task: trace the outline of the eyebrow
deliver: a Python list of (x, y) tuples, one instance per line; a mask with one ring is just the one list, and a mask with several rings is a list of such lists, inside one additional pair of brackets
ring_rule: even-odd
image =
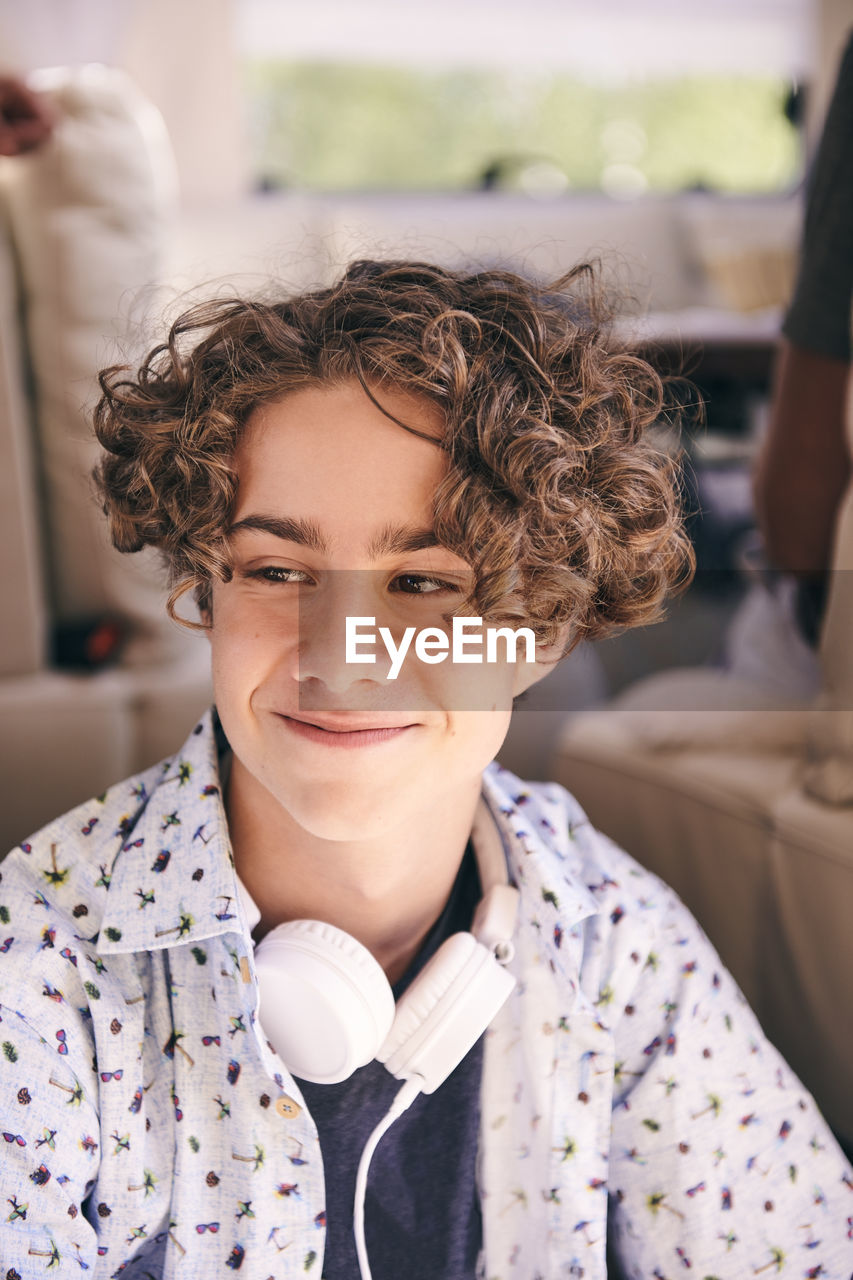
[(388, 525), (372, 540), (368, 547), (368, 557), (376, 559), (384, 555), (395, 555), (441, 547), (432, 528), (419, 529), (408, 526), (396, 526)]
[[(233, 535), (244, 529), (253, 529), (305, 546), (319, 554), (327, 554), (328, 543), (315, 522), (298, 518), (282, 517), (259, 514), (250, 514), (230, 526), (229, 535)], [(377, 559), (384, 555), (397, 555), (441, 546), (433, 529), (388, 525), (373, 538), (368, 547), (368, 558)]]
[(326, 541), (315, 523), (307, 520), (256, 514), (251, 514), (231, 525), (229, 532), (229, 537), (244, 529), (251, 529), (270, 534), (281, 539), (294, 542), (307, 547), (321, 554), (328, 550)]

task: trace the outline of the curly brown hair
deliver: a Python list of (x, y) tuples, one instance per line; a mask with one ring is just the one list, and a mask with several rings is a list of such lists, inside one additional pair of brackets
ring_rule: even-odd
[(666, 595), (687, 585), (696, 565), (683, 525), (679, 463), (650, 439), (648, 429), (672, 414), (664, 384), (650, 364), (612, 338), (611, 318), (595, 269), (586, 263), (544, 286), (502, 269), (467, 273), (416, 262), (357, 261), (334, 286), (278, 302), (220, 300), (195, 306), (173, 323), (167, 341), (150, 352), (132, 379), (123, 365), (103, 370), (94, 427), (106, 454), (95, 472), (116, 547), (129, 553), (150, 544), (161, 549), (170, 573), (169, 613), (191, 588), (204, 615), (210, 609), (212, 580), (231, 578), (228, 533), (238, 485), (232, 457), (249, 415), (256, 407), (304, 386), (358, 380), (371, 399), (385, 385), (424, 397), (441, 408), (449, 468), (434, 498), (436, 539), (471, 563), (476, 584), (465, 608), (486, 619), (523, 620), (548, 644), (568, 630), (574, 644), (659, 618)]

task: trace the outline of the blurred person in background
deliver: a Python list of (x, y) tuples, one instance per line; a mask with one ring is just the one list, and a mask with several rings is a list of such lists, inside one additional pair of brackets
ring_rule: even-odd
[(776, 369), (769, 428), (754, 474), (754, 498), (769, 567), (796, 577), (795, 614), (800, 633), (814, 647), (818, 642), (839, 507), (850, 480), (851, 458), (845, 432), (851, 353), (851, 307), (853, 303), (853, 34), (846, 47), (809, 184), (799, 272), (794, 297), (785, 320)]

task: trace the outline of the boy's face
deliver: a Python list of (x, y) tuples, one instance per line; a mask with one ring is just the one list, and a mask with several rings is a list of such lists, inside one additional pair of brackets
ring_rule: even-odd
[[(434, 494), (448, 467), (444, 451), (391, 422), (355, 383), (304, 388), (253, 412), (235, 455), (239, 491), (232, 526), (233, 579), (213, 584), (211, 644), (216, 705), (235, 756), (232, 785), (243, 785), (261, 797), (258, 784), (285, 808), (291, 819), (318, 837), (337, 840), (368, 839), (403, 824), (438, 804), (471, 803), (482, 771), (499, 749), (509, 724), (512, 698), (541, 674), (533, 664), (427, 664), (409, 652), (395, 680), (388, 680), (390, 660), (382, 642), (376, 643), (374, 666), (345, 663), (345, 616), (372, 617), (398, 640), (404, 628), (433, 626), (460, 604), (473, 582), (469, 566), (450, 550), (429, 544)], [(396, 417), (438, 440), (442, 429), (441, 415), (431, 403), (393, 390), (376, 389), (377, 398)]]

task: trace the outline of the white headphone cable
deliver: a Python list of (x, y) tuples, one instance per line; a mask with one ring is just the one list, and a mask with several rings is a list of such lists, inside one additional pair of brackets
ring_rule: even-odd
[(364, 1217), (364, 1208), (369, 1165), (380, 1140), (396, 1119), (404, 1113), (422, 1091), (424, 1080), (419, 1074), (413, 1074), (402, 1085), (386, 1114), (370, 1135), (361, 1155), (356, 1178), (353, 1218), (353, 1225), (358, 1263), (362, 1280), (372, 1280), (366, 1249)]

